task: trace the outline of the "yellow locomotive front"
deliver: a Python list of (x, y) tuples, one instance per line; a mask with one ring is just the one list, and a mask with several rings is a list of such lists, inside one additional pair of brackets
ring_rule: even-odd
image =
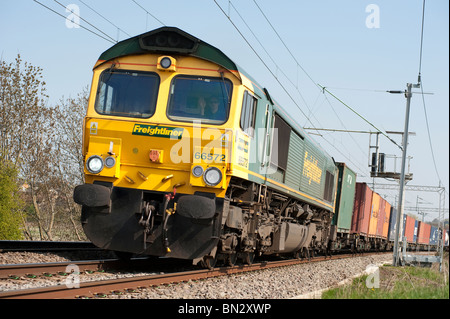
[(230, 177), (233, 136), (233, 127), (239, 126), (239, 113), (237, 106), (242, 104), (238, 97), (243, 95), (239, 73), (220, 51), (175, 28), (166, 27), (120, 42), (103, 54), (95, 65), (88, 109), (84, 122), (83, 151), (85, 166), (85, 184), (77, 186), (74, 192), (74, 200), (82, 206), (82, 222), (84, 230), (90, 240), (99, 247), (116, 251), (191, 259), (199, 258), (209, 254), (217, 245), (221, 229), (225, 194)]

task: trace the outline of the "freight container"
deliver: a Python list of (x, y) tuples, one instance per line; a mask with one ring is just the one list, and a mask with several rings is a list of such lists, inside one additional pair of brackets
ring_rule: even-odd
[(383, 233), (384, 221), (386, 213), (385, 211), (386, 203), (387, 203), (386, 200), (381, 197), (381, 194), (380, 197), (380, 202), (378, 216), (377, 227), (376, 234), (378, 238), (382, 238), (383, 237)]
[(444, 230), (444, 246), (447, 246), (448, 248), (449, 244), (449, 230)]
[(440, 233), (438, 228), (433, 226), (431, 226), (430, 235), (430, 242), (429, 240), (430, 245), (437, 245), (439, 241), (440, 238), (439, 237)]
[(396, 222), (397, 214), (397, 209), (392, 206), (391, 209), (389, 224), (388, 239), (388, 240), (393, 242), (395, 237)]
[[(440, 239), (441, 239), (441, 233), (443, 233), (444, 246), (448, 246), (449, 241), (449, 237), (448, 230), (443, 229), (445, 230), (438, 231), (438, 229), (436, 229), (435, 232), (435, 236), (437, 236), (435, 240), (436, 243), (434, 244), (436, 245), (438, 244)], [(431, 238), (431, 236), (429, 237)], [(429, 240), (431, 241), (431, 239)]]
[[(391, 243), (395, 241), (395, 236), (397, 213), (397, 208), (393, 207), (391, 207), (391, 211), (390, 215), (389, 226), (388, 239)], [(402, 234), (400, 240), (401, 241), (404, 236), (405, 232), (406, 219), (407, 215), (403, 213), (402, 230)]]
[(429, 244), (430, 240), (431, 225), (428, 224), (424, 222), (419, 221), (418, 231), (417, 242), (419, 244)]
[(416, 243), (419, 244), (421, 239), (421, 231), (423, 231), (422, 228), (426, 226), (424, 226), (421, 224), (425, 222), (418, 221), (418, 230), (416, 239)]
[(402, 238), (401, 238), (403, 242), (403, 238), (407, 235), (405, 235), (406, 229), (406, 223), (408, 215), (404, 214), (403, 215), (403, 223), (402, 234)]
[(379, 194), (373, 191), (372, 196), (371, 215), (370, 214), (369, 230), (368, 234), (373, 237), (376, 236), (377, 232), (378, 217), (380, 208), (380, 200), (381, 198)]
[(413, 242), (417, 242), (418, 230), (418, 220), (415, 220), (414, 225), (414, 233)]
[(388, 238), (389, 227), (391, 211), (391, 205), (390, 203), (386, 201), (385, 204), (385, 214), (383, 228), (382, 236), (385, 240), (386, 239)]
[(356, 233), (367, 236), (368, 232), (371, 210), (372, 198), (372, 191), (366, 183), (356, 183), (356, 191), (355, 196), (354, 211), (352, 219), (352, 227), (351, 229), (352, 233)]
[(406, 221), (404, 231), (404, 236), (406, 239), (408, 243), (412, 243), (414, 235), (414, 219), (408, 215), (406, 215)]
[(412, 217), (408, 215), (407, 214), (406, 220), (405, 237), (407, 238), (407, 242), (410, 243), (414, 243), (416, 242), (417, 232), (417, 227), (418, 221), (416, 220)]
[(347, 167), (345, 163), (337, 163), (339, 171), (335, 213), (332, 221), (332, 225), (337, 225), (337, 231), (342, 232), (349, 233), (351, 229), (352, 223), (352, 218), (354, 206), (355, 199), (356, 177), (356, 173)]

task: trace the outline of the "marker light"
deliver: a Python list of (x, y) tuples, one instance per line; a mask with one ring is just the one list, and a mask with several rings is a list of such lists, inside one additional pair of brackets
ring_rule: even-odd
[(222, 174), (220, 170), (216, 167), (208, 167), (203, 175), (203, 178), (206, 184), (210, 186), (215, 186), (219, 184), (221, 182), (222, 178)]
[(198, 166), (193, 167), (192, 172), (192, 173), (195, 177), (199, 177), (203, 174), (203, 170), (204, 171), (202, 167), (197, 165)]
[(176, 71), (176, 59), (173, 58), (169, 56), (160, 56), (157, 61), (157, 69), (165, 71)]
[(166, 69), (170, 67), (172, 63), (171, 59), (168, 57), (163, 57), (165, 58), (161, 59), (160, 64), (162, 68)]
[(106, 158), (105, 161), (105, 165), (107, 168), (111, 168), (115, 165), (116, 161), (115, 158), (114, 158), (110, 156)]
[(103, 160), (100, 156), (96, 155), (90, 156), (86, 163), (86, 167), (89, 172), (93, 174), (97, 174), (101, 172), (104, 166)]

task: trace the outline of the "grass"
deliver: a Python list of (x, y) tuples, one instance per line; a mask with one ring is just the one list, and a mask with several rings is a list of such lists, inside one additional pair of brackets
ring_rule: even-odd
[[(354, 279), (351, 285), (334, 288), (326, 291), (322, 295), (322, 299), (449, 299), (448, 252), (445, 258), (445, 272), (439, 272), (439, 265), (434, 265), (430, 268), (414, 267), (409, 266), (405, 267), (401, 267), (383, 266), (379, 268), (379, 274), (369, 275), (365, 275)], [(375, 288), (368, 288), (373, 286)]]

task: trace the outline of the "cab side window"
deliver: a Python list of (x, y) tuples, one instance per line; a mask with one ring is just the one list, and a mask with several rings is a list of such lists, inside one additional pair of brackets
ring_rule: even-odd
[(245, 90), (243, 101), (241, 116), (240, 125), (242, 130), (248, 135), (252, 137), (254, 136), (255, 124), (256, 111), (257, 99), (250, 94)]

